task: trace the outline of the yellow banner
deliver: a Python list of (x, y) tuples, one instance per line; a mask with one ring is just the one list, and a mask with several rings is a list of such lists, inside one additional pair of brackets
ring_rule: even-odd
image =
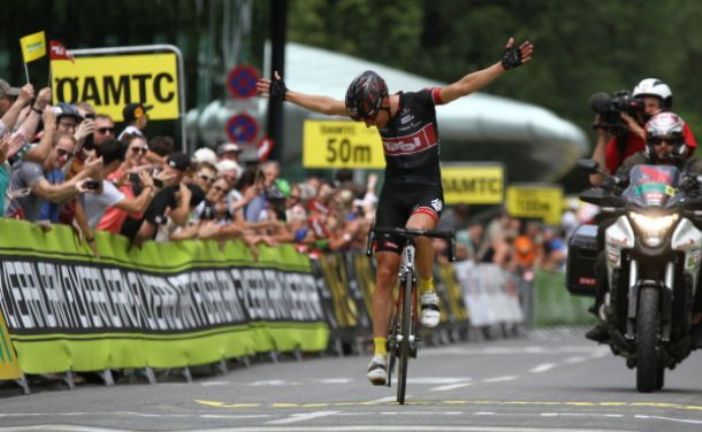
[(523, 185), (512, 185), (507, 188), (507, 209), (510, 215), (515, 217), (534, 218), (540, 218), (546, 223), (552, 225), (559, 225), (563, 209), (563, 191), (561, 187), (557, 185), (537, 184), (531, 185), (525, 184)]
[(22, 377), (22, 373), (20, 369), (12, 346), (10, 340), (9, 335), (2, 312), (0, 312), (0, 380), (7, 380), (18, 379)]
[(367, 128), (363, 122), (343, 121), (305, 120), (303, 132), (303, 166), (307, 168), (358, 168), (379, 169), (385, 167), (382, 141), (376, 128)]
[(153, 110), (147, 111), (151, 120), (176, 119), (179, 114), (179, 78), (177, 72), (176, 54), (171, 53), (125, 55), (86, 57), (76, 57), (75, 62), (59, 61), (51, 61), (53, 101), (73, 103), (87, 102), (93, 105), (99, 113), (109, 114), (115, 122), (123, 121), (122, 109), (129, 103), (140, 103), (153, 106)]
[(43, 30), (20, 38), (20, 43), (24, 62), (28, 63), (38, 59), (46, 55), (46, 49), (45, 34)]
[(442, 180), (445, 204), (500, 204), (503, 200), (504, 178), (504, 167), (500, 164), (487, 164), (483, 163), (477, 164), (456, 164), (442, 165)]

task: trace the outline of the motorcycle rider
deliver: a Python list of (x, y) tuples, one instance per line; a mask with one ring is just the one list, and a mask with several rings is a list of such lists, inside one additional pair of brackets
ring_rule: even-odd
[[(634, 166), (643, 164), (666, 165), (676, 166), (681, 171), (681, 177), (693, 178), (702, 174), (702, 160), (690, 156), (691, 148), (686, 140), (686, 123), (675, 113), (668, 111), (663, 111), (653, 116), (645, 125), (646, 141), (645, 149), (627, 157), (616, 172), (616, 179), (628, 179), (629, 173)], [(608, 282), (606, 274), (606, 266), (603, 247), (594, 266), (598, 282), (598, 289), (593, 312), (603, 321), (605, 315), (601, 311), (604, 298), (608, 290)], [(586, 333), (586, 338), (599, 342), (606, 342), (610, 337), (607, 324), (602, 321)], [(695, 342), (696, 347), (702, 347), (702, 311), (697, 310), (693, 318)], [(696, 299), (698, 305), (700, 299)]]
[[(599, 126), (600, 118), (596, 118), (597, 141), (592, 157), (608, 174), (616, 173), (620, 166), (628, 157), (646, 149), (646, 134), (644, 128), (646, 122), (653, 116), (661, 112), (672, 110), (673, 98), (672, 91), (666, 83), (656, 78), (645, 78), (636, 85), (631, 93), (633, 97), (642, 101), (644, 105), (644, 111), (632, 115), (621, 111), (620, 116), (627, 128), (627, 132), (622, 135), (612, 136), (607, 128)], [(697, 146), (696, 138), (686, 123), (683, 129), (686, 144), (689, 148), (688, 156), (692, 155)], [(591, 184), (598, 185), (602, 183), (603, 177), (599, 174), (591, 174), (590, 179)]]

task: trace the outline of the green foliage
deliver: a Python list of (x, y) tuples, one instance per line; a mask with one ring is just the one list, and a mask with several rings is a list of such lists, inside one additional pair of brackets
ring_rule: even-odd
[[(675, 110), (702, 134), (702, 81), (694, 78), (702, 74), (702, 41), (697, 32), (702, 3), (694, 0), (659, 1), (655, 0), (582, 0), (577, 2), (558, 0), (288, 0), (288, 39), (368, 59), (446, 82), (453, 82), (468, 73), (498, 61), (503, 45), (510, 35), (520, 41), (527, 38), (537, 45), (534, 60), (528, 65), (497, 80), (485, 91), (544, 106), (585, 129), (595, 142), (590, 126), (594, 116), (587, 104), (593, 92), (631, 89), (643, 77), (657, 77), (667, 82), (674, 91)], [(215, 79), (210, 82), (213, 97), (224, 94), (221, 58), (209, 57), (212, 45), (220, 42), (208, 39), (213, 26), (221, 26), (220, 16), (209, 17), (210, 5), (220, 11), (234, 0), (122, 0), (111, 3), (71, 0), (2, 0), (3, 13), (0, 17), (0, 76), (18, 83), (23, 81), (23, 69), (19, 54), (18, 37), (42, 29), (52, 38), (62, 39), (68, 48), (145, 44), (163, 42), (179, 45), (185, 56), (189, 108), (195, 105), (198, 79), (208, 67)], [(270, 0), (253, 0), (251, 39), (245, 57), (255, 64), (262, 65), (262, 42), (270, 37)], [(30, 73), (45, 80), (46, 72), (37, 73), (33, 64)]]
[(595, 140), (590, 126), (594, 117), (588, 105), (590, 94), (599, 91), (631, 90), (638, 81), (647, 77), (657, 77), (667, 82), (673, 90), (676, 110), (689, 122), (693, 130), (702, 131), (702, 104), (698, 95), (702, 94), (702, 81), (691, 79), (702, 74), (702, 39), (698, 37), (696, 29), (702, 10), (702, 3), (691, 0), (662, 2), (653, 0), (568, 1), (554, 0), (471, 0), (457, 1), (411, 0), (375, 2), (359, 0), (312, 0), (293, 3), (289, 24), (289, 36), (291, 40), (342, 52), (404, 69), (425, 76), (451, 83), (469, 72), (490, 65), (499, 58), (502, 45), (512, 35), (519, 41), (529, 38), (536, 46), (534, 60), (527, 66), (493, 83), (486, 91), (544, 106), (579, 125)]

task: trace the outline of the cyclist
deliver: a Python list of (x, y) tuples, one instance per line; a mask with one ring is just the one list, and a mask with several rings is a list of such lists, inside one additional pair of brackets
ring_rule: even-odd
[[(519, 66), (531, 60), (534, 47), (528, 40), (517, 47), (511, 37), (505, 47), (501, 60), (484, 69), (469, 73), (454, 83), (444, 87), (429, 88), (415, 92), (401, 92), (390, 94), (383, 78), (373, 71), (364, 71), (349, 84), (344, 102), (325, 96), (304, 94), (287, 89), (280, 75), (276, 71), (272, 80), (261, 78), (257, 84), (257, 92), (274, 100), (284, 100), (309, 110), (329, 115), (349, 116), (356, 121), (363, 121), (367, 127), (376, 126), (381, 136), (386, 163), (385, 178), (376, 213), (375, 225), (381, 227), (401, 227), (430, 230), (435, 228), (443, 208), (443, 195), (439, 163), (439, 142), (435, 105), (445, 104), (485, 87), (508, 70)], [(376, 240), (375, 247), (377, 264), (376, 283), (372, 304), (374, 355), (369, 365), (367, 376), (374, 385), (383, 385), (387, 382), (386, 337), (391, 307), (392, 289), (395, 285), (399, 269), (402, 243), (401, 239), (388, 235)], [(433, 274), (434, 251), (430, 239), (419, 237), (416, 241), (416, 261), (421, 308), (421, 324), (432, 328), (439, 323), (438, 297), (434, 291)]]

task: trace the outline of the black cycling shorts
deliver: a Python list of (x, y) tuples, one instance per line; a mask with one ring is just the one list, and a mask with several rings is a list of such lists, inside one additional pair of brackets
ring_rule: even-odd
[[(404, 227), (412, 214), (417, 213), (423, 213), (433, 217), (438, 222), (444, 206), (443, 197), (443, 190), (441, 184), (434, 185), (422, 184), (396, 184), (386, 183), (383, 187), (379, 198), (379, 202), (376, 212), (375, 227)], [(375, 238), (374, 251), (388, 251), (400, 254), (403, 246), (401, 237), (388, 234), (384, 234), (379, 238)]]

